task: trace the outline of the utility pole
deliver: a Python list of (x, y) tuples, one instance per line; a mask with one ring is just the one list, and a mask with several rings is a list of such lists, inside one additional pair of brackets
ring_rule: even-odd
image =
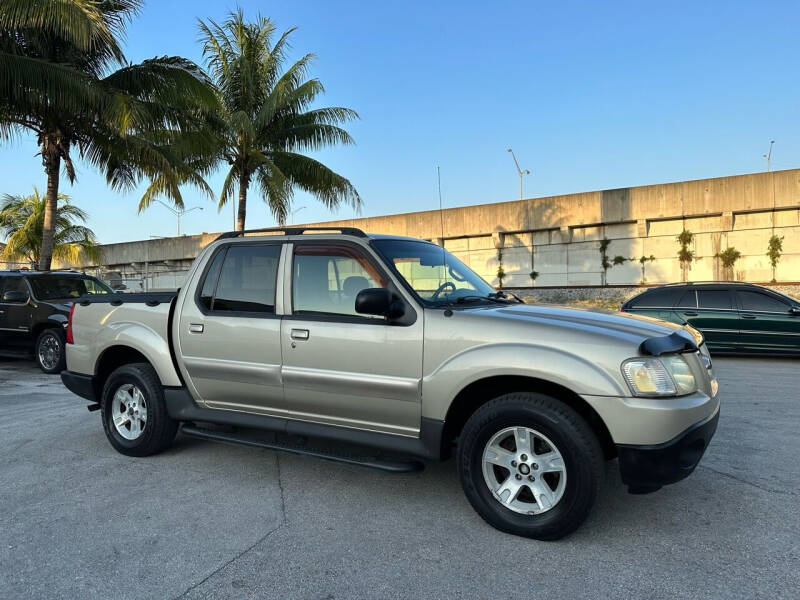
[(772, 140), (771, 142), (770, 140), (769, 152), (763, 156), (766, 160), (766, 168), (767, 172), (770, 172), (771, 168), (770, 164), (771, 160), (771, 155), (773, 146), (775, 142)]
[(520, 200), (524, 199), (523, 198), (523, 179), (524, 175), (529, 175), (530, 171), (526, 169), (524, 170), (521, 169), (512, 148), (507, 148), (507, 152), (511, 153), (513, 159), (520, 179)]
[(203, 207), (194, 207), (187, 209), (178, 209), (170, 206), (159, 200), (155, 200), (160, 204), (166, 208), (176, 216), (177, 220), (177, 235), (181, 236), (180, 220), (183, 215), (190, 212), (194, 210), (203, 210)]

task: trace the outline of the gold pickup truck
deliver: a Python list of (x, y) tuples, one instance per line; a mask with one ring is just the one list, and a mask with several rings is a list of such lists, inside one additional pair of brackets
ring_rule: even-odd
[[(510, 293), (495, 290), (458, 259), (436, 244), (409, 238), (366, 234), (357, 229), (317, 230), (293, 228), (224, 234), (201, 252), (178, 293), (85, 296), (73, 305), (67, 328), (65, 385), (100, 411), (105, 432), (112, 446), (124, 455), (147, 456), (166, 449), (177, 434), (254, 445), (396, 471), (419, 469), (422, 461), (441, 461), (454, 454), (463, 488), (473, 507), (492, 527), (545, 541), (563, 537), (583, 523), (599, 492), (604, 460), (618, 457), (622, 480), (634, 493), (648, 493), (691, 474), (718, 426), (719, 402), (710, 358), (701, 335), (693, 329), (638, 316), (524, 304)], [(279, 436), (258, 434), (266, 430), (308, 438), (334, 440), (380, 449), (378, 457), (281, 442)], [(400, 457), (387, 460), (386, 450)]]

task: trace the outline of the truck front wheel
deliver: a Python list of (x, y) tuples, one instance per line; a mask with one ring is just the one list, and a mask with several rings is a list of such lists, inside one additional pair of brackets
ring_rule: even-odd
[(462, 486), (469, 501), (482, 518), (497, 529), (513, 534), (543, 540), (556, 540), (572, 532), (585, 520), (598, 494), (603, 471), (603, 455), (600, 445), (588, 424), (571, 408), (554, 398), (542, 394), (520, 392), (503, 395), (484, 404), (469, 418), (460, 435), (458, 447), (458, 467)]
[(146, 363), (134, 363), (121, 366), (111, 373), (104, 386), (101, 404), (101, 411), (105, 434), (117, 452), (130, 456), (146, 456), (155, 454), (167, 448), (175, 438), (178, 427), (178, 422), (170, 418), (167, 412), (162, 389), (156, 373), (152, 366)]

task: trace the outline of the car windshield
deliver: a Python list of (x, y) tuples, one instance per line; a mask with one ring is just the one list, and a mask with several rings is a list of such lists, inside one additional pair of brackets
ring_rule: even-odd
[(436, 305), (464, 301), (497, 300), (497, 293), (490, 285), (457, 258), (439, 246), (421, 241), (383, 239), (374, 241), (375, 246), (385, 259), (393, 265), (396, 271), (409, 285), (423, 301)]
[(95, 278), (86, 276), (48, 275), (42, 275), (29, 278), (35, 297), (40, 300), (46, 300), (76, 298), (88, 294), (103, 294), (114, 293), (109, 286)]

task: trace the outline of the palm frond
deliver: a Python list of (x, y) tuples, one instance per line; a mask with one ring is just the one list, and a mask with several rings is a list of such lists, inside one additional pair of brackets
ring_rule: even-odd
[(324, 205), (329, 209), (334, 209), (341, 204), (345, 204), (357, 210), (361, 210), (362, 202), (360, 196), (350, 181), (335, 172), (320, 162), (301, 154), (289, 152), (275, 152), (272, 156), (272, 163), (291, 181), (292, 185), (312, 194)]

